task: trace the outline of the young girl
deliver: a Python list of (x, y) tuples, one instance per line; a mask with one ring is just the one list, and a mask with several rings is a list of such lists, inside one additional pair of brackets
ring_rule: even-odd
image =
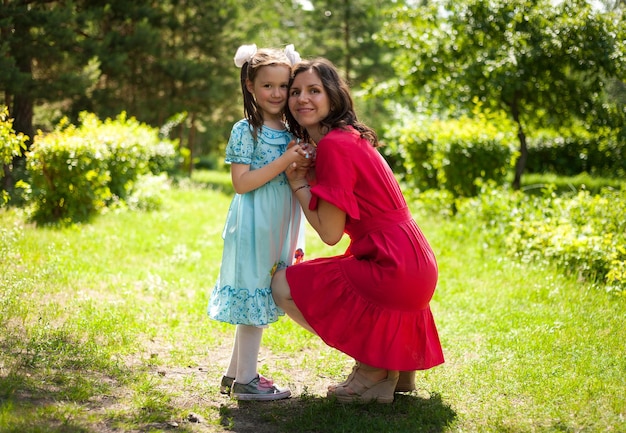
[(257, 49), (256, 45), (244, 45), (239, 48), (234, 58), (236, 66), (241, 68), (241, 87), (243, 94), (245, 119), (239, 121), (233, 126), (227, 147), (225, 161), (231, 164), (231, 178), (236, 193), (229, 208), (223, 233), (224, 247), (220, 273), (209, 302), (208, 313), (212, 319), (237, 325), (231, 360), (221, 383), (221, 392), (242, 400), (274, 400), (290, 397), (290, 390), (279, 387), (257, 373), (257, 363), (263, 328), (285, 313), (274, 304), (269, 283), (274, 272), (292, 264), (301, 225), (301, 209), (283, 172), (292, 163), (306, 164), (306, 151), (298, 144), (287, 147), (292, 137), (283, 124), (291, 66), (301, 59), (291, 44), (283, 51), (271, 49)]

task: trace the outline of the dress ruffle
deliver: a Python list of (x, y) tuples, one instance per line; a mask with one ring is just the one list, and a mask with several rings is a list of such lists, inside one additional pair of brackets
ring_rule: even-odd
[(325, 343), (362, 362), (375, 367), (396, 370), (422, 370), (431, 368), (444, 362), (439, 339), (432, 313), (429, 307), (416, 311), (396, 310), (370, 301), (362, 296), (348, 284), (341, 265), (344, 256), (333, 257), (306, 261), (298, 265), (287, 268), (287, 279), (291, 287), (297, 287), (299, 281), (308, 281), (306, 290), (292, 290), (292, 297), (307, 321)]
[(226, 286), (219, 288), (215, 288), (211, 298), (215, 301), (209, 305), (209, 314), (213, 319), (233, 324), (242, 324), (259, 326), (275, 322), (284, 312), (275, 304), (269, 288), (263, 289), (257, 289), (252, 292), (246, 289), (238, 289), (231, 286)]

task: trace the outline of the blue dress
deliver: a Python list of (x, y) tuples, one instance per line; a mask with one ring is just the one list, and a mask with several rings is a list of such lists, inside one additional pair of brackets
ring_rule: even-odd
[[(223, 233), (224, 246), (220, 272), (209, 301), (208, 314), (212, 319), (233, 324), (261, 326), (277, 321), (284, 312), (275, 303), (271, 294), (270, 284), (273, 273), (292, 264), (298, 242), (303, 221), (301, 207), (293, 195), (285, 174), (281, 173), (263, 186), (244, 194), (235, 194), (230, 205)], [(257, 169), (275, 160), (285, 152), (292, 137), (288, 131), (274, 129), (264, 126), (258, 131), (256, 144), (249, 123), (244, 119), (234, 125), (227, 145), (225, 161), (229, 163), (249, 164), (251, 170)]]

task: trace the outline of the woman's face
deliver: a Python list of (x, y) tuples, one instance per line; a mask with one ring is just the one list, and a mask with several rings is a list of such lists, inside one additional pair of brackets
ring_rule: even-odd
[(315, 70), (311, 69), (297, 74), (289, 90), (288, 107), (295, 120), (313, 137), (317, 136), (320, 132), (321, 121), (327, 117), (330, 111), (330, 102), (326, 91), (319, 76)]

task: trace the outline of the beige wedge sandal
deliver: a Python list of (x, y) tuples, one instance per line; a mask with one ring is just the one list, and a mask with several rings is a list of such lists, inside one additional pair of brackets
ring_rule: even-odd
[(399, 377), (398, 382), (395, 389), (395, 392), (408, 392), (416, 390), (415, 380), (416, 372), (414, 369), (413, 371), (399, 371)]
[[(415, 370), (411, 371), (399, 371), (399, 378), (394, 392), (398, 392), (400, 393), (414, 391), (416, 388), (415, 381), (416, 371)], [(349, 376), (343, 381), (337, 384), (331, 385), (328, 386), (328, 395), (334, 393), (335, 389), (340, 386), (344, 386), (351, 381), (354, 375), (359, 367), (360, 363), (356, 361)]]
[(354, 368), (348, 379), (340, 384), (336, 385), (333, 389), (329, 389), (328, 396), (335, 396), (337, 400), (342, 403), (360, 402), (361, 403), (373, 402), (384, 403), (392, 403), (394, 399), (394, 392), (399, 376), (398, 371), (387, 371), (387, 377), (382, 380), (374, 382), (363, 375), (363, 371), (372, 370), (381, 370), (358, 363)]

